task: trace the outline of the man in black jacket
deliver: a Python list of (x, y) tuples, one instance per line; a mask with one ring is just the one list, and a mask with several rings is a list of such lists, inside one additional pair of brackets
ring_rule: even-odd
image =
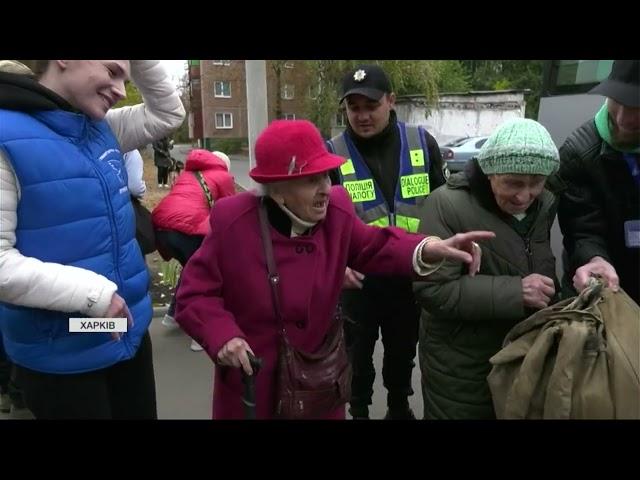
[[(341, 102), (344, 101), (348, 124), (346, 131), (328, 141), (329, 149), (348, 159), (346, 163), (332, 174), (332, 182), (341, 184), (349, 191), (358, 215), (365, 223), (381, 226), (394, 225), (414, 233), (424, 228), (422, 220), (424, 201), (431, 191), (445, 183), (445, 171), (437, 141), (423, 128), (398, 122), (394, 109), (395, 97), (389, 79), (378, 65), (361, 65), (344, 76)], [(376, 372), (372, 360), (376, 341), (381, 329), (384, 354), (382, 374), (387, 391), (388, 419), (415, 419), (407, 398), (413, 394), (411, 380), (418, 337), (419, 308), (413, 295), (411, 279), (363, 275), (348, 269), (344, 283), (358, 288), (343, 291), (342, 304), (345, 314), (352, 320), (346, 324), (347, 341), (353, 366), (352, 397), (349, 411), (353, 418), (368, 418)]]
[(639, 162), (640, 144), (640, 62), (636, 60), (615, 60), (609, 77), (590, 92), (605, 95), (607, 101), (593, 119), (588, 121), (572, 134), (560, 149), (561, 162), (559, 176), (564, 188), (560, 201), (558, 215), (568, 259), (565, 263), (564, 294), (574, 294), (571, 285), (579, 292), (591, 276), (600, 275), (615, 289), (622, 287), (636, 302), (640, 303), (640, 168)]

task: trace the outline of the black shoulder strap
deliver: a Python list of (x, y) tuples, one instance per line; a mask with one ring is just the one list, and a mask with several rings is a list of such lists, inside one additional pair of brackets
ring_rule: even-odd
[(271, 289), (274, 311), (280, 326), (282, 336), (286, 339), (286, 334), (280, 306), (279, 289), (279, 276), (277, 272), (273, 252), (271, 237), (269, 231), (269, 226), (267, 216), (266, 208), (264, 204), (264, 197), (259, 199), (259, 206), (258, 211), (260, 220), (261, 236), (267, 265), (269, 282)]
[(212, 195), (207, 185), (201, 172), (199, 171), (193, 171), (193, 173), (196, 177), (200, 185), (204, 192), (209, 208), (213, 207), (214, 201)]

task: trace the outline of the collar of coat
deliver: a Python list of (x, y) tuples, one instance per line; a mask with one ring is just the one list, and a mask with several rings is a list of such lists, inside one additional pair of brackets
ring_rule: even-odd
[(640, 147), (632, 148), (623, 148), (615, 144), (611, 130), (611, 120), (607, 105), (607, 101), (597, 113), (594, 120), (597, 131), (601, 139), (613, 149), (625, 153), (640, 153)]
[[(268, 196), (265, 196), (264, 203), (267, 211), (267, 215), (270, 225), (275, 228), (278, 232), (287, 237), (291, 237), (293, 223), (291, 218), (287, 214), (273, 199)], [(308, 229), (301, 233), (296, 233), (296, 235), (305, 235), (309, 233), (310, 229)]]

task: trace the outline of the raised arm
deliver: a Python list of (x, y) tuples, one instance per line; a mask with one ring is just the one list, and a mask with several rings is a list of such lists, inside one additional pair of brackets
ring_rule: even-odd
[(106, 118), (121, 146), (121, 150), (125, 152), (145, 146), (152, 142), (168, 135), (181, 126), (185, 116), (185, 110), (180, 99), (179, 94), (159, 60), (131, 60), (131, 78), (141, 93), (144, 103), (111, 110), (107, 114)]

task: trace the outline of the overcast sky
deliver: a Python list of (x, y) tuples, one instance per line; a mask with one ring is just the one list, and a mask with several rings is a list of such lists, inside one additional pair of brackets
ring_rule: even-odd
[(187, 60), (161, 60), (162, 64), (163, 64), (176, 85), (185, 73), (186, 64)]

